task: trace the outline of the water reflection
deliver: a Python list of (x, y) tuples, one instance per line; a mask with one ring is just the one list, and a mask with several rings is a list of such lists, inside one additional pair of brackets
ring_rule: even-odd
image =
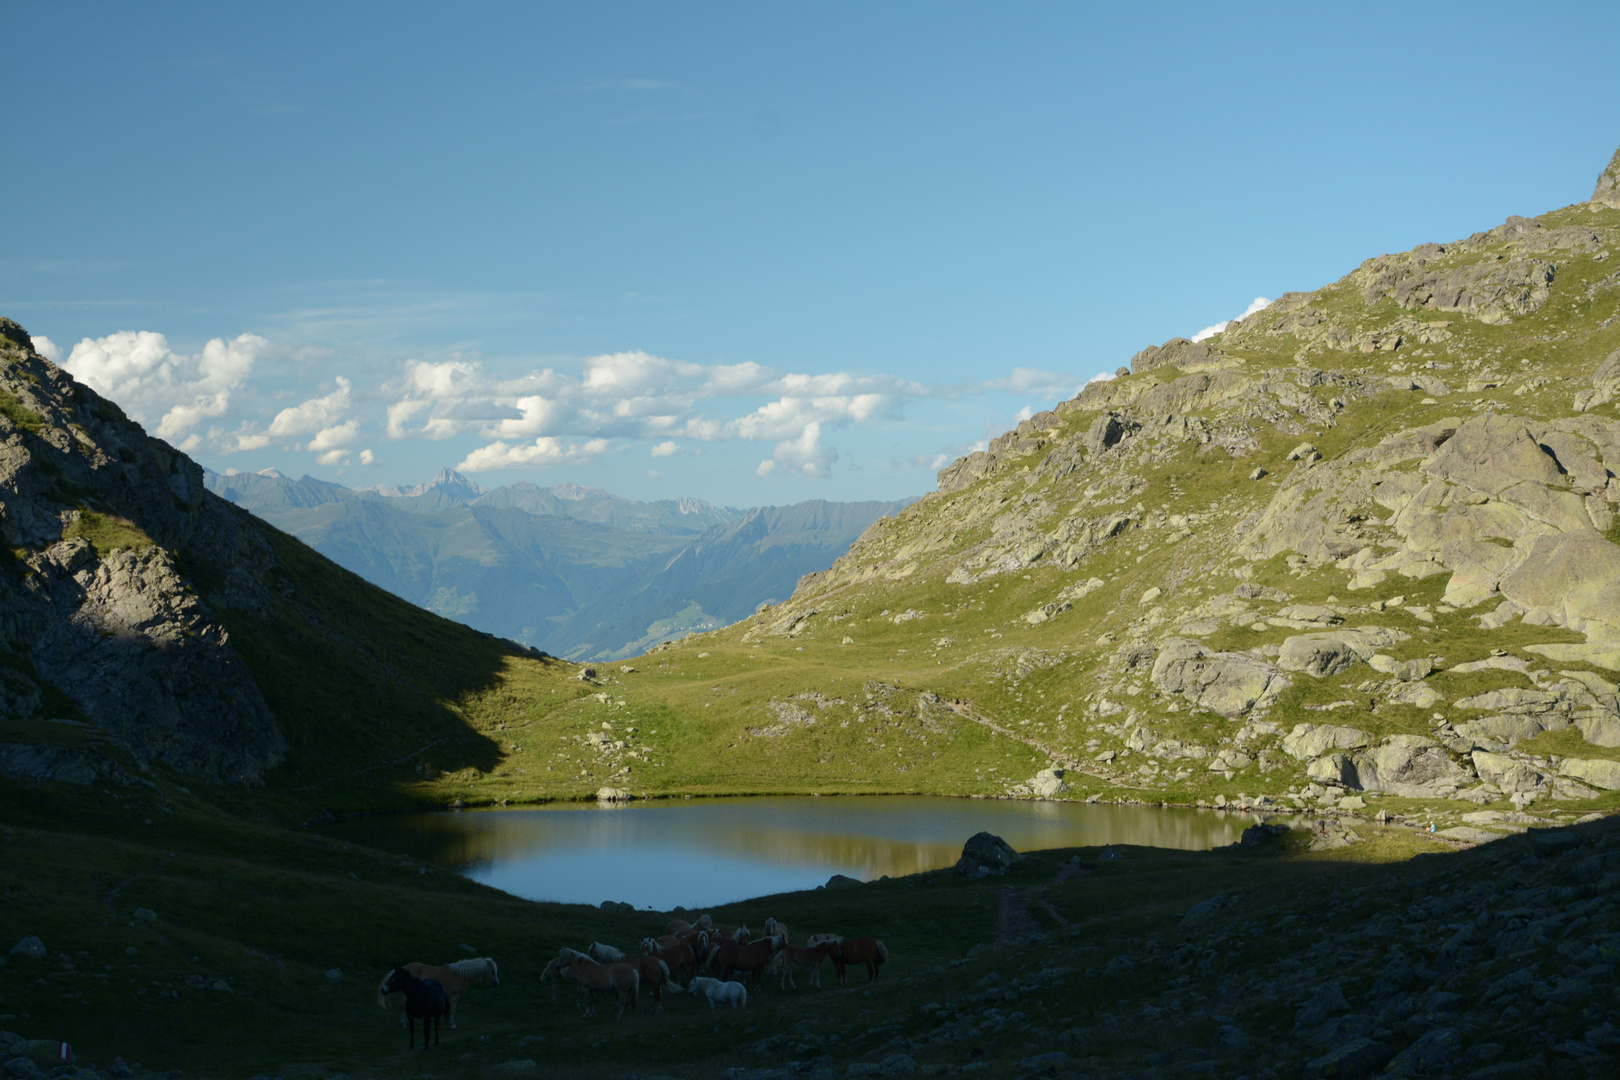
[(597, 903), (607, 898), (658, 909), (704, 907), (760, 895), (816, 887), (835, 872), (862, 879), (910, 874), (954, 864), (967, 837), (983, 829), (1001, 836), (1019, 851), (1107, 844), (1126, 844), (1198, 850), (1235, 842), (1253, 818), (1218, 812), (1139, 807), (957, 799), (915, 796), (770, 797), (405, 815), (359, 819), (327, 827), (329, 835), (433, 862), (520, 897), (575, 903)]

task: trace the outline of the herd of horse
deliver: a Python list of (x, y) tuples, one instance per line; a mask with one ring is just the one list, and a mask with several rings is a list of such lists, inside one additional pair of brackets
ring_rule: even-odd
[[(611, 995), (617, 1003), (617, 1018), (636, 1013), (641, 994), (650, 993), (659, 1012), (667, 992), (706, 997), (712, 1011), (728, 1003), (733, 1009), (746, 1008), (750, 986), (757, 992), (765, 974), (779, 974), (779, 988), (796, 987), (794, 968), (808, 969), (810, 985), (819, 987), (822, 963), (831, 959), (839, 986), (846, 985), (846, 968), (863, 965), (872, 981), (889, 958), (885, 944), (876, 938), (815, 934), (800, 945), (793, 944), (789, 928), (772, 917), (766, 920), (763, 936), (755, 939), (747, 925), (729, 931), (716, 928), (707, 914), (694, 921), (672, 919), (661, 936), (641, 938), (639, 956), (597, 941), (584, 951), (563, 947), (543, 970), (541, 980), (551, 982), (552, 1002), (557, 1003), (557, 983), (565, 979), (576, 983), (576, 998), (587, 1018), (594, 1015), (597, 995)], [(479, 957), (438, 967), (416, 963), (397, 966), (385, 976), (378, 990), (378, 1003), (388, 1009), (393, 994), (400, 994), (401, 1022), (409, 1030), (410, 1048), (414, 1048), (414, 1021), (423, 1020), (424, 1050), (428, 1045), (430, 1023), (436, 1045), (441, 1018), (454, 1030), (457, 1003), (475, 981), (500, 985), (495, 960)]]

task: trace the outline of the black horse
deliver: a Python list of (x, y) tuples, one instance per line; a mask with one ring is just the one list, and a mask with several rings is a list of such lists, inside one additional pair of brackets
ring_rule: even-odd
[(432, 1025), (433, 1044), (439, 1044), (439, 1020), (449, 1014), (448, 997), (438, 979), (419, 979), (397, 964), (383, 984), (384, 993), (403, 992), (406, 1001), (405, 1008), (410, 1039), (409, 1048), (414, 1049), (414, 1021), (419, 1018), (423, 1021), (424, 1051), (429, 1047), (429, 1026)]

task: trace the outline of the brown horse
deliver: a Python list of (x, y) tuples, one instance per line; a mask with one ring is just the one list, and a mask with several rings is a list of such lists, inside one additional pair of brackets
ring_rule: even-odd
[[(456, 1010), (460, 998), (477, 980), (486, 979), (492, 987), (499, 987), (498, 967), (493, 959), (485, 957), (456, 961), (444, 966), (433, 966), (418, 962), (404, 965), (404, 970), (418, 980), (435, 979), (442, 985), (448, 1004), (447, 1018), (452, 1029), (456, 1028)], [(388, 1007), (388, 993), (380, 987), (378, 997), (379, 1006)], [(400, 1004), (402, 1012), (402, 1023), (408, 1023), (404, 1014), (406, 1002), (402, 999)]]
[(843, 938), (833, 943), (828, 955), (832, 958), (839, 985), (845, 985), (845, 967), (856, 964), (864, 964), (869, 974), (869, 982), (878, 978), (880, 967), (889, 960), (886, 946), (879, 940), (869, 937)]
[(797, 966), (808, 967), (811, 972), (811, 985), (820, 988), (820, 972), (823, 961), (833, 947), (830, 942), (823, 942), (813, 947), (785, 945), (772, 962), (780, 968), (782, 974), (781, 987), (792, 985), (796, 987), (793, 977), (792, 967)]
[(617, 1017), (622, 1019), (627, 1006), (633, 1014), (639, 1001), (640, 973), (636, 967), (628, 963), (600, 964), (578, 951), (565, 948), (559, 951), (558, 966), (571, 968), (578, 983), (585, 1006), (584, 1015), (588, 1017), (594, 1015), (594, 994), (601, 992), (611, 992), (616, 995), (619, 1005)]
[(745, 943), (726, 942), (717, 947), (708, 959), (707, 969), (711, 972), (719, 971), (722, 981), (730, 981), (734, 973), (739, 972), (752, 975), (752, 984), (757, 990), (762, 972), (769, 966), (774, 954), (782, 948), (781, 937), (773, 937)]
[(625, 962), (636, 968), (640, 977), (640, 987), (649, 989), (655, 1003), (655, 1012), (661, 1012), (664, 993), (672, 985), (669, 966), (658, 956), (645, 956), (629, 958)]
[(667, 937), (656, 942), (650, 938), (642, 939), (643, 955), (662, 960), (672, 974), (691, 969), (691, 974), (696, 975), (696, 959), (692, 948), (677, 938)]
[(703, 913), (694, 923), (681, 919), (672, 920), (667, 924), (666, 933), (670, 935), (677, 935), (712, 928), (712, 918), (708, 915)]

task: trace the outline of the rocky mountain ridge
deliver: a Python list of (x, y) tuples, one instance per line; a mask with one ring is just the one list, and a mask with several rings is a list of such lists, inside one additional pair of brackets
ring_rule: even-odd
[[(166, 444), (147, 436), (118, 409), (33, 351), (31, 339), (15, 322), (0, 320), (0, 528), (8, 564), (0, 576), (0, 712), (9, 718), (43, 717), (86, 724), (137, 754), (216, 781), (252, 784), (284, 758), (287, 744), (257, 686), (209, 604), (197, 594), (175, 552), (204, 548), (229, 558), (218, 591), (238, 607), (261, 607), (268, 601), (264, 574), (274, 559), (247, 519), (206, 496), (201, 469)], [(46, 764), (52, 769), (84, 768), (81, 759), (70, 753)], [(17, 745), (8, 744), (8, 760), (27, 756)]]
[[(1610, 165), (1589, 203), (1367, 262), (1323, 290), (1290, 294), (1200, 343), (1179, 338), (1141, 351), (1119, 372), (941, 470), (938, 489), (893, 519), (880, 520), (829, 571), (804, 578), (792, 599), (737, 628), (743, 640), (862, 644), (860, 626), (904, 618), (944, 671), (935, 680), (912, 670), (913, 684), (1037, 733), (1078, 793), (1195, 799), (1240, 783), (1279, 806), (1350, 806), (1378, 796), (1524, 807), (1540, 799), (1576, 811), (1609, 804), (1620, 789), (1620, 541), (1614, 510), (1620, 502), (1620, 270), (1620, 220)], [(1002, 690), (984, 686), (1002, 660), (972, 643), (974, 632), (1028, 657)], [(1462, 834), (1508, 820), (1488, 810)]]

